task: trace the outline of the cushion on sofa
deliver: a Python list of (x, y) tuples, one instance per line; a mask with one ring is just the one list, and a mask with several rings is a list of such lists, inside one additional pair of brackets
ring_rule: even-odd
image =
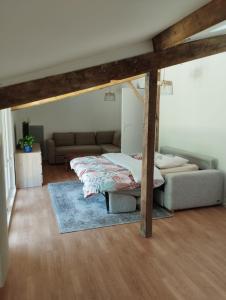
[(61, 146), (56, 148), (56, 155), (63, 155), (71, 153), (72, 154), (101, 154), (101, 147), (97, 145), (76, 145), (72, 146)]
[(166, 174), (173, 173), (185, 172), (199, 170), (199, 167), (197, 165), (193, 164), (185, 164), (182, 166), (172, 168), (162, 169), (161, 168), (160, 172), (162, 176), (165, 176)]
[(121, 146), (121, 133), (119, 131), (115, 131), (113, 135), (113, 139), (112, 144), (119, 147)]
[(178, 156), (166, 155), (160, 154), (162, 153), (155, 152), (154, 162), (157, 167), (161, 169), (173, 168), (181, 166), (189, 162), (188, 161), (188, 160), (184, 158)]
[(72, 133), (54, 133), (53, 136), (54, 142), (55, 140), (55, 145), (58, 146), (69, 146), (74, 145), (74, 134)]
[(79, 133), (75, 133), (76, 139), (75, 138), (76, 142), (76, 145), (94, 145), (96, 144), (95, 139), (95, 133), (93, 132), (77, 132)]
[(112, 144), (114, 131), (103, 131), (101, 132), (96, 132), (96, 142), (98, 145), (105, 144)]
[(168, 154), (177, 155), (184, 158), (188, 159), (190, 163), (198, 165), (200, 170), (211, 169), (216, 169), (218, 163), (216, 158), (209, 156), (192, 152), (185, 150), (184, 150), (177, 148), (167, 146), (163, 146), (160, 148), (160, 152), (164, 154)]
[(102, 153), (118, 153), (120, 152), (120, 148), (112, 144), (104, 144), (106, 145), (101, 145)]

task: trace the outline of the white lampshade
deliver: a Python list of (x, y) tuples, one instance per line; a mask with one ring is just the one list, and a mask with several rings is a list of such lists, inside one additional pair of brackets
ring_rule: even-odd
[(115, 97), (116, 99), (115, 94), (116, 93), (109, 91), (105, 93), (104, 97), (104, 101), (115, 101)]
[(163, 95), (173, 95), (173, 82), (171, 81), (162, 80), (160, 83), (160, 94)]

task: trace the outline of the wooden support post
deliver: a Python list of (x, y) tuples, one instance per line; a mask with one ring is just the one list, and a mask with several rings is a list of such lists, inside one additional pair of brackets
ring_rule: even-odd
[(141, 187), (141, 215), (143, 216), (143, 220), (141, 223), (141, 234), (146, 238), (152, 236), (152, 219), (153, 197), (153, 174), (154, 158), (155, 136), (155, 122), (156, 108), (157, 88), (158, 70), (156, 69), (150, 73), (146, 75), (146, 88), (144, 108), (144, 131), (143, 138), (144, 136), (143, 145), (142, 184)]
[(162, 71), (158, 70), (158, 75), (157, 82), (158, 80), (157, 89), (156, 106), (156, 117), (155, 134), (155, 151), (159, 152), (159, 126), (160, 110), (160, 87), (159, 83), (161, 79), (161, 72)]

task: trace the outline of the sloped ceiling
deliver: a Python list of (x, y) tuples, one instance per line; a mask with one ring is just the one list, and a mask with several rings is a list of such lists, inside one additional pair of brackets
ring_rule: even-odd
[(18, 1), (12, 0), (1, 0), (0, 5), (0, 82), (1, 86), (68, 71), (127, 57), (147, 52), (152, 50), (151, 38), (183, 17), (210, 1), (203, 0), (77, 0), (22, 0)]

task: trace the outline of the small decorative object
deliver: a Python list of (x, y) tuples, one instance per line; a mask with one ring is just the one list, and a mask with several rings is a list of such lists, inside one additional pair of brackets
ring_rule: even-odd
[(24, 152), (28, 153), (32, 152), (32, 147), (35, 141), (34, 137), (30, 135), (26, 135), (25, 137), (19, 140), (18, 145), (19, 143), (21, 150), (22, 148)]

